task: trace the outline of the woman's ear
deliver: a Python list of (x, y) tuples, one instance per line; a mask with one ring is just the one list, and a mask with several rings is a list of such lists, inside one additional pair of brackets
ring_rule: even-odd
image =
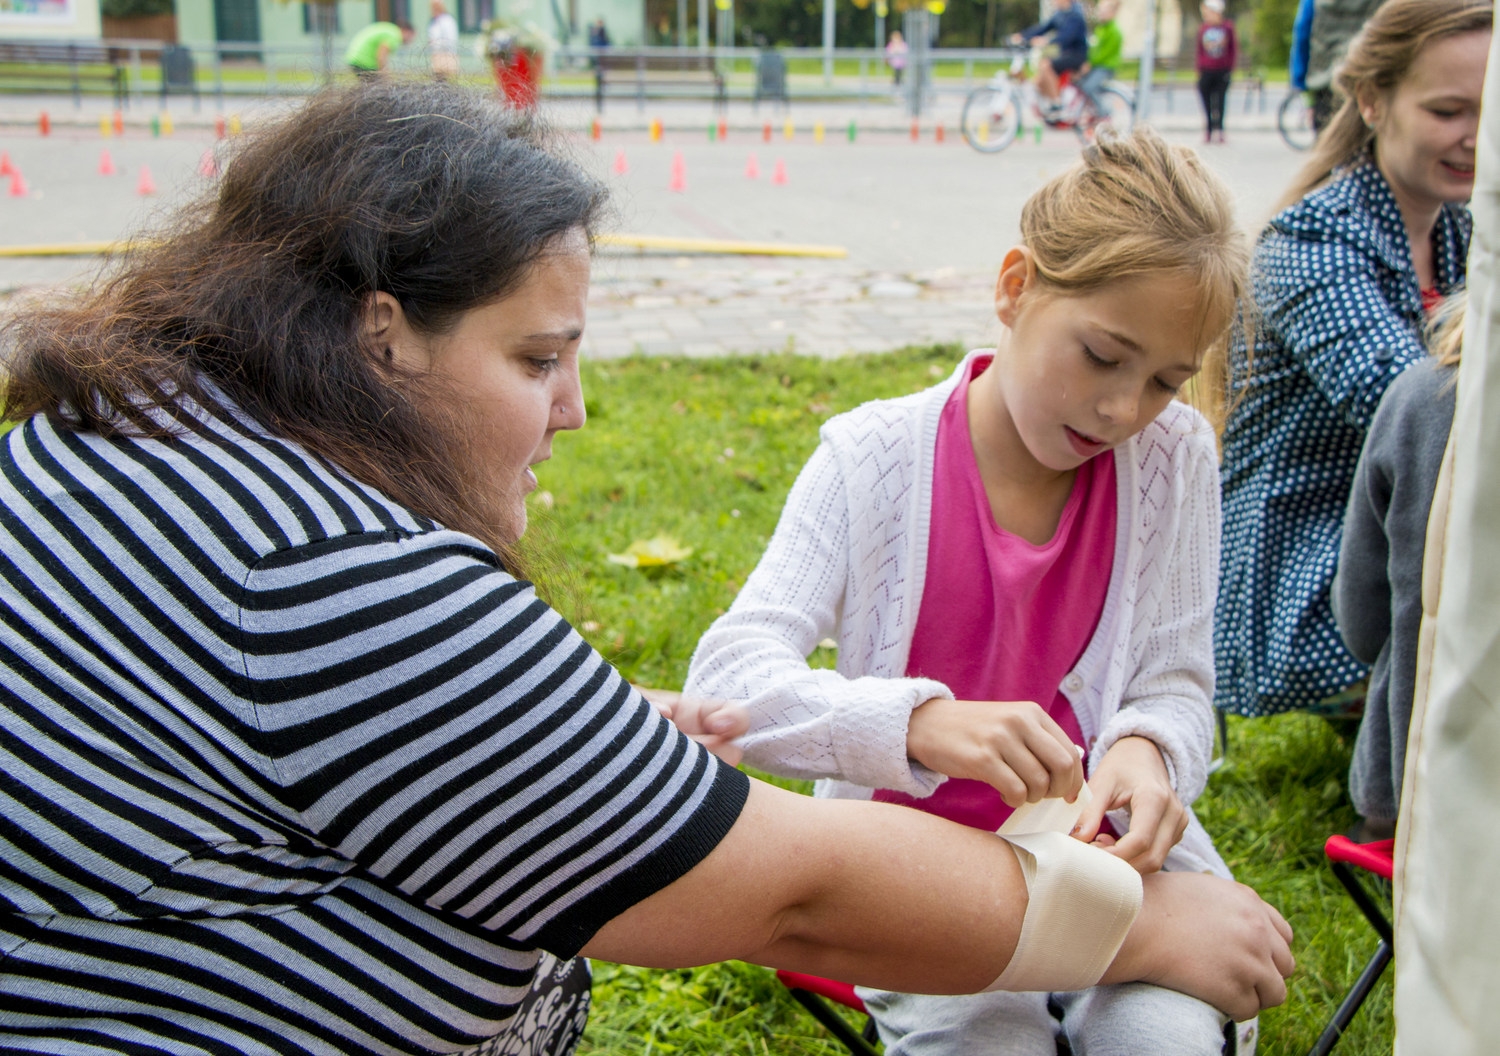
[(364, 328), (368, 346), (386, 367), (395, 367), (411, 373), (425, 373), (431, 368), (431, 354), (427, 344), (411, 327), (399, 302), (394, 296), (384, 291), (377, 291), (366, 298)]
[(1005, 256), (998, 276), (995, 294), (996, 313), (1000, 321), (1008, 328), (1012, 327), (1018, 316), (1023, 295), (1036, 281), (1035, 264), (1031, 251), (1022, 245), (1010, 249)]
[(1361, 93), (1357, 100), (1357, 107), (1365, 126), (1373, 131), (1381, 118), (1382, 108), (1382, 99), (1379, 93), (1371, 91), (1369, 92)]

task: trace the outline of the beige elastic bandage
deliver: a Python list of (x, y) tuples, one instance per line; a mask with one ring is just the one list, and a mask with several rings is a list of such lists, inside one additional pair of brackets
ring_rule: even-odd
[(1002, 835), (1017, 853), (1030, 898), (1016, 947), (1006, 970), (987, 989), (1062, 992), (1093, 987), (1114, 960), (1142, 904), (1141, 876), (1125, 861), (1058, 831)]

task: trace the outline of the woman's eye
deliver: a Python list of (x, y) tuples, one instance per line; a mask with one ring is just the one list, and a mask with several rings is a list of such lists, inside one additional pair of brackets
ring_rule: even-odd
[(548, 358), (535, 358), (531, 359), (532, 366), (542, 373), (549, 372), (556, 369), (560, 361), (557, 357), (550, 357)]
[(1116, 363), (1099, 356), (1091, 349), (1086, 345), (1082, 347), (1086, 359), (1093, 365), (1104, 368), (1113, 367)]
[(1170, 395), (1175, 396), (1180, 392), (1180, 386), (1174, 386), (1158, 378), (1153, 377), (1152, 382), (1162, 391)]

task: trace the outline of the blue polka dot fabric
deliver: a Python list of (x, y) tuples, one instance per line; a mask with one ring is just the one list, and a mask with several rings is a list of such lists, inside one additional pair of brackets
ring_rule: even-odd
[[(1423, 310), (1406, 231), (1396, 202), (1375, 164), (1365, 161), (1277, 215), (1262, 233), (1255, 251), (1253, 285), (1257, 321), (1253, 355), (1241, 339), (1231, 351), (1231, 409), (1223, 439), (1223, 547), (1215, 629), (1218, 708), (1254, 717), (1313, 706), (1363, 680), (1368, 671), (1344, 648), (1330, 608), (1330, 587), (1336, 568), (1344, 511), (1364, 437), (1383, 392), (1400, 372), (1426, 354), (1422, 340)], [(1466, 207), (1445, 205), (1433, 234), (1438, 291), (1446, 295), (1462, 285), (1471, 223)]]

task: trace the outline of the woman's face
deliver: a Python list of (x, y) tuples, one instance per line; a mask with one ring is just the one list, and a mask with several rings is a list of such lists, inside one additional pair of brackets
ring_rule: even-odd
[(1473, 192), (1475, 154), (1481, 97), (1491, 34), (1484, 30), (1435, 40), (1421, 51), (1403, 79), (1389, 93), (1360, 100), (1360, 113), (1375, 132), (1375, 159), (1405, 214), (1435, 212), (1444, 203), (1466, 201)]
[(577, 358), (585, 321), (591, 262), (586, 235), (576, 230), (558, 239), (536, 262), (522, 285), (504, 298), (466, 312), (449, 332), (432, 338), (414, 333), (398, 313), (384, 339), (405, 368), (429, 373), (447, 384), (440, 390), (463, 401), (468, 430), (467, 449), (480, 462), (480, 474), (501, 499), (510, 532), (517, 540), (526, 528), (526, 497), (538, 484), (531, 467), (551, 457), (552, 436), (559, 430), (581, 428), (586, 421)]

